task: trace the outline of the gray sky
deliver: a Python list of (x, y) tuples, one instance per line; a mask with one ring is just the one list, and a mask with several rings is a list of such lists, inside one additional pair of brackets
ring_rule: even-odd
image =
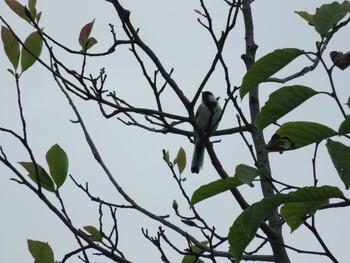
[[(172, 160), (180, 146), (186, 150), (188, 163), (192, 154), (192, 146), (186, 138), (172, 135), (164, 136), (125, 126), (116, 119), (103, 120), (96, 104), (75, 99), (92, 137), (115, 178), (134, 200), (157, 215), (171, 214), (171, 222), (179, 223), (171, 207), (173, 199), (177, 200), (183, 214), (191, 214), (162, 159), (162, 149), (169, 149)], [(45, 166), (45, 153), (56, 142), (68, 153), (70, 164), (70, 173), (82, 184), (88, 181), (92, 193), (111, 202), (123, 203), (122, 199), (114, 190), (98, 165), (94, 161), (78, 126), (68, 120), (76, 118), (49, 74), (37, 63), (21, 77), (24, 111), (28, 125), (29, 141), (39, 163)], [(199, 1), (148, 0), (146, 5), (138, 1), (126, 1), (125, 7), (131, 11), (131, 19), (140, 30), (141, 37), (156, 53), (167, 68), (176, 68), (173, 76), (186, 95), (191, 98), (195, 93), (212, 60), (215, 49), (207, 31), (197, 23), (198, 14), (193, 9), (200, 9)], [(0, 228), (3, 238), (0, 254), (0, 262), (33, 262), (32, 258), (27, 249), (26, 239), (48, 241), (55, 253), (55, 260), (61, 260), (64, 254), (75, 248), (75, 239), (57, 218), (26, 188), (10, 180), (13, 176), (9, 170), (0, 165), (0, 205), (2, 213)], [(277, 48), (293, 47), (313, 51), (320, 36), (293, 11), (303, 10), (314, 13), (316, 7), (329, 1), (306, 1), (266, 0), (254, 2), (253, 7), (258, 58)], [(37, 8), (43, 11), (41, 23), (47, 33), (72, 49), (79, 50), (78, 37), (81, 27), (95, 18), (95, 25), (92, 34), (99, 42), (91, 51), (95, 52), (104, 51), (112, 43), (108, 23), (116, 24), (117, 37), (125, 38), (111, 4), (105, 1), (91, 0), (61, 1), (38, 1)], [(115, 91), (135, 105), (147, 106), (152, 95), (131, 53), (124, 47), (107, 58), (88, 60), (88, 71), (96, 75), (102, 67), (106, 68), (108, 89)], [(120, 248), (131, 261), (142, 262), (160, 262), (158, 253), (153, 245), (142, 237), (141, 227), (147, 228), (151, 234), (155, 235), (159, 225), (133, 211), (119, 210), (118, 215), (120, 237)], [(298, 151), (270, 155), (273, 175), (278, 180), (300, 186), (312, 184), (312, 159), (314, 147), (310, 146)], [(348, 232), (344, 230), (350, 213), (348, 209), (335, 209), (319, 212), (317, 218), (320, 234), (339, 261), (344, 263), (347, 256)], [(214, 225), (220, 234), (225, 235), (240, 210), (228, 194), (223, 194), (197, 205), (198, 210), (210, 225)], [(337, 111), (335, 103), (325, 96), (316, 96), (299, 109), (282, 119), (280, 123), (292, 120), (319, 121), (337, 130), (342, 115)], [(20, 122), (16, 104), (15, 83), (6, 70), (10, 65), (2, 50), (0, 54), (1, 69), (0, 126), (20, 131)], [(96, 205), (92, 205), (84, 194), (76, 189), (70, 179), (60, 190), (75, 226), (98, 225), (98, 209)], [(241, 138), (237, 136), (221, 137), (221, 142), (214, 147), (226, 170), (233, 175), (236, 165), (243, 163), (253, 166), (253, 162)], [(242, 19), (240, 15), (237, 28), (233, 30), (225, 51), (233, 85), (240, 86), (245, 69), (240, 57), (244, 50)], [(319, 185), (329, 184), (338, 186), (347, 194), (332, 165), (326, 149), (322, 142), (317, 160), (318, 166)], [(304, 226), (289, 235), (290, 229), (285, 225), (284, 230), (286, 243), (299, 249), (320, 251), (320, 247)], [(203, 171), (198, 175), (192, 175), (187, 167), (184, 174), (187, 178), (185, 186), (189, 194), (201, 185), (218, 179), (206, 155)], [(6, 135), (0, 133), (0, 143), (12, 162), (29, 161), (28, 156), (18, 142)], [(331, 91), (323, 70), (318, 70), (287, 85), (302, 84), (318, 90)], [(23, 39), (32, 31), (29, 25), (11, 12), (5, 3), (0, 2), (0, 13), (19, 33)], [(226, 12), (224, 1), (208, 1), (215, 27), (221, 29)], [(224, 99), (226, 89), (221, 68), (209, 81), (206, 89)], [(349, 73), (336, 69), (334, 75), (340, 98), (345, 102), (350, 95), (345, 83), (349, 83)], [(333, 40), (328, 50), (347, 51), (349, 28), (344, 28)], [(329, 262), (327, 258), (289, 252), (292, 262)], [(248, 202), (255, 202), (261, 199), (260, 187), (257, 183), (255, 188), (241, 187)], [(68, 55), (55, 47), (61, 59), (72, 68), (79, 69), (81, 58)], [(237, 126), (234, 109), (229, 107), (219, 128)], [(166, 109), (171, 112), (184, 113), (184, 108), (179, 106), (179, 101), (173, 99), (173, 94), (168, 92)], [(281, 85), (261, 85), (262, 98), (266, 99), (270, 93)], [(301, 68), (302, 58), (279, 75), (287, 74)], [(185, 246), (185, 241), (165, 228), (174, 243)], [(275, 131), (275, 127), (268, 127), (265, 133), (267, 141)], [(181, 257), (169, 250), (174, 262), (180, 262)], [(242, 102), (242, 108), (247, 112), (247, 97)], [(97, 262), (109, 262), (98, 258)], [(47, 59), (47, 51), (42, 56)]]

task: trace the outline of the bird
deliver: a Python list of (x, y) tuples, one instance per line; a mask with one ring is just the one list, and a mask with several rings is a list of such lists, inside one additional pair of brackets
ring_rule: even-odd
[[(204, 135), (209, 137), (214, 134), (219, 124), (220, 118), (221, 118), (222, 110), (218, 102), (218, 98), (215, 97), (212, 93), (208, 91), (204, 91), (202, 94), (202, 101), (197, 110), (195, 118), (197, 124), (204, 134)], [(203, 165), (204, 158), (205, 146), (204, 139), (200, 136), (196, 130), (194, 130), (194, 149), (191, 166), (191, 172), (198, 174)]]

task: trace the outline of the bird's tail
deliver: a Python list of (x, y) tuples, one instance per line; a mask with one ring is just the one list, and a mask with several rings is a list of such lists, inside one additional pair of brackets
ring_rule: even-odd
[(191, 167), (191, 171), (192, 173), (196, 173), (198, 174), (203, 165), (204, 159), (205, 148), (203, 144), (200, 141), (202, 140), (197, 140), (197, 141), (195, 144)]

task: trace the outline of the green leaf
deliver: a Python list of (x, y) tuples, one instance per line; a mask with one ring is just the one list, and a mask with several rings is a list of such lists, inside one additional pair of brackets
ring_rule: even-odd
[(281, 138), (286, 137), (290, 139), (293, 143), (296, 148), (302, 147), (316, 142), (319, 142), (330, 137), (337, 135), (337, 133), (332, 129), (322, 124), (311, 122), (305, 122), (301, 121), (299, 122), (289, 122), (282, 125), (276, 132)]
[(304, 221), (307, 216), (313, 216), (320, 207), (329, 203), (329, 198), (344, 198), (343, 194), (337, 187), (325, 186), (320, 187), (306, 187), (298, 190), (289, 194), (285, 205), (281, 209), (281, 214), (286, 222), (290, 227), (292, 232), (298, 228)]
[(254, 186), (252, 182), (258, 175), (259, 177), (259, 170), (253, 167), (248, 166), (244, 164), (240, 164), (236, 167), (235, 176), (235, 177), (239, 178), (239, 180), (243, 183), (250, 185), (252, 187)]
[(185, 255), (183, 258), (182, 263), (206, 263), (203, 260), (199, 259), (196, 258), (198, 257), (191, 255)]
[(61, 187), (66, 179), (68, 172), (68, 166), (69, 164), (67, 156), (64, 150), (57, 144), (54, 144), (49, 150), (46, 155), (46, 159), (49, 167), (50, 173), (51, 176), (55, 183), (57, 187), (57, 188)]
[(229, 190), (233, 188), (241, 185), (246, 184), (253, 186), (252, 182), (260, 173), (259, 169), (242, 164), (238, 164), (235, 170), (235, 176), (217, 180), (208, 184), (202, 186), (197, 189), (193, 194), (191, 198), (191, 206), (192, 206), (206, 199)]
[(28, 8), (33, 19), (34, 18), (35, 18), (37, 14), (36, 6), (37, 0), (28, 0)]
[[(38, 172), (39, 174), (38, 176), (40, 181), (40, 185), (45, 189), (51, 192), (55, 192), (55, 188), (54, 184), (52, 180), (45, 170), (39, 165), (37, 165)], [(35, 167), (33, 163), (31, 162), (20, 162), (18, 163), (27, 170), (29, 174), (28, 175), (35, 183), (39, 183), (37, 181), (37, 176), (35, 171)]]
[(93, 241), (102, 242), (102, 235), (100, 231), (94, 227), (92, 226), (84, 226), (83, 228), (91, 235), (90, 238)]
[[(185, 255), (182, 261), (182, 263), (203, 263), (205, 262), (200, 259), (197, 259), (197, 257), (193, 255)], [(203, 250), (199, 248), (195, 245), (194, 245), (192, 246), (191, 247), (191, 251), (195, 253), (202, 254), (203, 252)], [(208, 241), (202, 241), (201, 244), (203, 244), (205, 247), (208, 243)]]
[(184, 170), (186, 166), (186, 155), (185, 151), (181, 146), (177, 154), (177, 156), (174, 161), (174, 162), (172, 163), (177, 164), (180, 175)]
[[(79, 35), (79, 39), (78, 39), (83, 51), (86, 52), (84, 51), (88, 50), (88, 45), (92, 45), (88, 43), (90, 34), (94, 25), (95, 20), (94, 18), (91, 22), (86, 24), (81, 30)], [(93, 40), (92, 41), (93, 43)]]
[(54, 263), (54, 255), (52, 250), (48, 243), (46, 243), (39, 241), (31, 240), (27, 240), (28, 248), (31, 254), (35, 260), (35, 263)]
[(269, 96), (269, 99), (266, 103), (262, 108), (260, 113), (257, 118), (257, 125), (258, 129), (262, 130), (270, 124), (275, 122), (283, 116), (291, 111), (296, 108), (311, 97), (318, 93), (311, 88), (303, 86), (297, 85), (295, 86), (286, 86), (281, 88), (274, 92)]
[(291, 229), (291, 233), (292, 232), (298, 228), (304, 221), (306, 216), (308, 215), (312, 216), (320, 207), (327, 204), (329, 200), (325, 200), (317, 201), (301, 202), (289, 203), (285, 205), (281, 208), (281, 214), (284, 219), (288, 225)]
[(4, 48), (4, 50), (7, 56), (16, 71), (18, 67), (20, 55), (20, 48), (19, 43), (15, 37), (12, 33), (7, 27), (3, 26), (1, 28), (1, 36)]
[(237, 218), (234, 222), (229, 231), (228, 239), (232, 253), (237, 263), (241, 260), (244, 251), (251, 241), (254, 238), (259, 227), (264, 220), (269, 215), (283, 203), (286, 198), (284, 194), (276, 194), (276, 195), (262, 199), (261, 201), (253, 204), (242, 212)]
[(237, 177), (229, 177), (227, 178), (218, 180), (202, 186), (197, 189), (193, 194), (191, 198), (191, 206), (195, 205), (195, 204), (208, 198), (229, 190), (234, 187), (237, 187), (243, 184), (241, 180)]
[(329, 139), (326, 145), (330, 156), (334, 166), (337, 170), (338, 174), (345, 185), (346, 189), (350, 189), (350, 161), (349, 163), (350, 157), (350, 147), (347, 146), (339, 142), (333, 141)]
[(89, 49), (97, 43), (97, 41), (94, 37), (90, 37), (87, 42), (86, 46), (86, 50), (88, 50)]
[(42, 38), (41, 38), (39, 33), (37, 32), (32, 32), (26, 39), (24, 43), (24, 46), (30, 50), (33, 54), (33, 55), (29, 53), (26, 49), (22, 48), (21, 67), (23, 72), (25, 71), (35, 63), (37, 59), (40, 55), (42, 50)]
[(243, 81), (240, 90), (240, 97), (243, 98), (248, 92), (259, 84), (264, 81), (283, 68), (299, 56), (305, 53), (301, 50), (293, 48), (287, 48), (285, 49), (278, 49), (268, 54), (261, 58), (257, 61), (253, 65), (247, 72), (243, 78)]
[(35, 18), (37, 23), (39, 23), (41, 18), (42, 12), (40, 12), (42, 11), (38, 12)]
[(272, 137), (265, 149), (269, 151), (283, 151), (296, 149), (314, 143), (324, 140), (336, 135), (338, 134), (332, 129), (324, 125), (318, 123), (310, 122), (306, 122), (300, 121), (298, 122), (289, 122), (282, 125), (276, 132)]
[(345, 119), (341, 124), (338, 131), (339, 135), (344, 135), (348, 133), (350, 133), (350, 117), (348, 114)]
[(334, 2), (330, 4), (325, 4), (321, 6), (322, 7), (316, 9), (316, 12), (314, 16), (314, 23), (316, 31), (322, 36), (320, 37), (325, 37), (329, 31), (335, 27), (347, 14), (350, 10), (350, 5), (348, 1), (344, 1), (341, 5), (339, 2)]
[(24, 11), (24, 6), (17, 1), (15, 0), (5, 0), (6, 4), (19, 16), (23, 19), (30, 23), (30, 20), (26, 15)]
[(314, 25), (314, 16), (305, 11), (297, 11), (294, 13), (296, 13), (308, 22), (310, 25)]
[(286, 194), (289, 198), (285, 201), (287, 202), (295, 202), (314, 201), (318, 201), (323, 199), (336, 198), (344, 198), (343, 194), (338, 187), (329, 186), (327, 185), (328, 186), (313, 187), (315, 186), (301, 188), (293, 192)]
[(228, 238), (232, 254), (238, 263), (241, 259), (244, 251), (251, 241), (254, 238), (259, 227), (270, 214), (282, 204), (293, 204), (292, 206), (288, 205), (284, 210), (286, 216), (288, 221), (296, 225), (298, 220), (301, 220), (302, 213), (307, 210), (304, 206), (301, 211), (295, 211), (298, 213), (298, 217), (293, 218), (293, 215), (289, 214), (289, 209), (300, 208), (300, 203), (297, 207), (293, 206), (294, 203), (315, 202), (313, 207), (309, 205), (309, 210), (306, 212), (315, 213), (319, 206), (316, 210), (316, 203), (319, 204), (330, 198), (344, 198), (343, 194), (337, 187), (325, 186), (321, 187), (306, 187), (287, 194), (277, 194), (273, 196), (264, 198), (260, 201), (253, 204), (241, 213), (234, 222), (229, 231)]
[(15, 75), (15, 73), (12, 69), (8, 68), (7, 71), (13, 75), (14, 77)]

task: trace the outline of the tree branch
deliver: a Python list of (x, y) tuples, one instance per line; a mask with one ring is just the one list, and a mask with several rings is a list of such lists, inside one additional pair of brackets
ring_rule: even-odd
[[(266, 172), (261, 181), (261, 185), (264, 197), (266, 197), (274, 195), (274, 187), (272, 186), (271, 175), (270, 176), (271, 171), (268, 156), (268, 154), (261, 151), (265, 144), (263, 133), (254, 126), (251, 132), (254, 143), (258, 163), (257, 164), (258, 168), (265, 167)], [(270, 242), (275, 258), (275, 262), (280, 263), (286, 263), (290, 262), (286, 251), (282, 244), (284, 244), (281, 227), (282, 225), (277, 209), (268, 218), (270, 227), (273, 229), (273, 234), (265, 228), (262, 229), (269, 238), (276, 242)], [(254, 63), (257, 46), (254, 39), (254, 33), (253, 18), (251, 8), (251, 0), (243, 0), (243, 6), (242, 10), (245, 24), (245, 30), (246, 52), (242, 57), (248, 70)], [(255, 124), (257, 116), (260, 111), (258, 87), (255, 87), (249, 94), (249, 104), (251, 116), (251, 123)]]

